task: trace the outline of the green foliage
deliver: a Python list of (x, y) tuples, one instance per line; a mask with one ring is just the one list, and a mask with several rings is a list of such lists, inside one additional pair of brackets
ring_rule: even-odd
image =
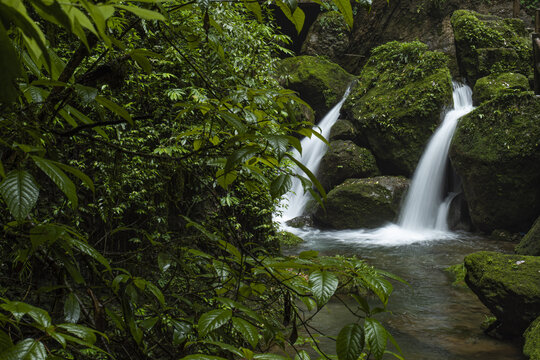
[[(367, 304), (363, 296), (369, 291), (377, 296), (385, 309), (392, 288), (385, 275), (357, 260), (317, 258), (312, 252), (293, 259), (279, 256), (272, 216), (279, 199), (291, 185), (292, 147), (301, 150), (297, 135), (322, 137), (306, 122), (296, 121), (290, 110), (305, 105), (292, 91), (282, 89), (274, 78), (277, 59), (288, 39), (277, 33), (268, 4), (211, 2), (153, 1), (34, 0), (23, 2), (13, 0), (0, 2), (0, 63), (6, 70), (0, 79), (0, 193), (2, 197), (0, 251), (1, 261), (0, 350), (1, 359), (116, 358), (161, 359), (289, 359), (268, 352), (296, 344), (300, 328), (308, 329), (309, 318), (304, 318), (299, 303), (311, 308), (325, 306), (344, 280), (358, 288), (357, 301)], [(295, 1), (276, 2), (300, 30), (304, 16)], [(311, 192), (313, 184), (325, 194), (315, 177), (306, 169), (305, 187)], [(377, 333), (377, 346), (386, 345), (387, 331)], [(365, 307), (359, 320), (378, 312)], [(349, 22), (352, 16), (344, 4), (340, 4)], [(308, 359), (305, 350), (296, 357)]]

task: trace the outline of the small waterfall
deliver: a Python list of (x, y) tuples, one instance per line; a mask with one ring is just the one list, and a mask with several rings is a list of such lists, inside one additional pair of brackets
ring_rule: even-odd
[[(313, 135), (311, 138), (305, 138), (301, 141), (302, 151), (301, 156), (295, 149), (295, 158), (308, 168), (312, 173), (316, 175), (320, 162), (326, 152), (327, 148), (326, 144)], [(285, 221), (302, 215), (307, 202), (312, 198), (308, 192), (304, 193), (302, 182), (298, 178), (294, 178), (290, 191), (286, 197), (288, 200), (288, 207), (283, 213), (281, 220)], [(324, 117), (314, 129), (316, 132), (320, 127), (321, 134), (324, 138), (328, 138), (330, 131), (332, 127), (339, 117), (341, 108), (348, 96), (350, 91), (350, 86), (342, 98)], [(304, 173), (298, 168), (293, 171), (300, 174)]]
[(415, 231), (430, 230), (448, 231), (447, 218), (450, 203), (455, 194), (450, 194), (446, 200), (443, 198), (449, 147), (453, 135), (457, 125), (458, 119), (473, 110), (471, 89), (465, 85), (454, 83), (453, 99), (454, 103), (454, 109), (447, 113), (441, 125), (436, 131), (430, 140), (415, 171), (404, 205), (401, 211), (398, 224), (404, 229)]

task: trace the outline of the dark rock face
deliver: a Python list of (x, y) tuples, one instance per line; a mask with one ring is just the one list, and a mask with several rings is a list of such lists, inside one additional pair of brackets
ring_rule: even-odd
[(393, 220), (397, 217), (401, 200), (409, 185), (408, 180), (402, 177), (381, 176), (363, 179), (348, 179), (328, 193), (325, 204), (326, 212), (320, 206), (315, 213), (314, 217), (316, 224), (336, 229), (361, 228), (375, 228)]
[(473, 84), (481, 77), (496, 73), (511, 72), (520, 73), (527, 76), (531, 73), (531, 42), (522, 20), (516, 19), (504, 19), (490, 15), (483, 15), (469, 10), (457, 10), (452, 16), (451, 21), (454, 31), (457, 57), (461, 75), (465, 77)]
[(410, 176), (414, 171), (427, 141), (439, 123), (442, 110), (452, 103), (452, 88), (450, 75), (447, 65), (447, 58), (443, 53), (427, 51), (427, 45), (417, 42), (405, 43), (391, 42), (374, 49), (370, 59), (362, 71), (360, 79), (345, 104), (343, 109), (347, 114), (350, 121), (355, 125), (367, 147), (374, 155), (381, 171), (385, 174)]
[(528, 359), (533, 360), (540, 360), (540, 317), (538, 317), (529, 327), (524, 334), (524, 344), (523, 351), (524, 355), (528, 357)]
[(379, 175), (379, 171), (374, 157), (369, 150), (359, 147), (351, 141), (336, 140), (331, 142), (329, 147), (326, 153), (323, 157), (321, 161), (317, 176), (321, 184), (327, 192), (345, 180), (351, 178), (364, 178)]
[(518, 245), (515, 250), (517, 254), (526, 255), (536, 256), (540, 256), (540, 215), (536, 220), (532, 227), (523, 238)]
[(349, 45), (349, 39), (350, 33), (341, 14), (336, 11), (328, 11), (320, 14), (314, 23), (310, 28), (302, 47), (301, 53), (305, 55), (319, 56), (323, 56), (338, 64), (343, 60), (343, 55), (346, 51)]
[(540, 314), (540, 258), (536, 257), (516, 255), (506, 255), (494, 252), (478, 252), (465, 257), (465, 265), (467, 272), (465, 279), (467, 284), (496, 317), (499, 323), (496, 330), (498, 334), (507, 337), (514, 337), (521, 336), (525, 330)]
[(355, 78), (338, 65), (322, 58), (310, 56), (300, 56), (282, 59), (278, 67), (278, 79), (283, 87), (298, 92), (300, 98), (310, 105), (315, 112), (315, 119), (320, 120), (342, 97), (347, 88)]
[(341, 140), (348, 140), (355, 141), (358, 135), (358, 132), (354, 126), (350, 121), (342, 119), (338, 119), (335, 123), (331, 129), (328, 141)]
[(450, 148), (450, 158), (456, 173), (460, 176), (467, 201), (472, 222), (479, 230), (489, 233), (496, 229), (503, 229), (516, 232), (527, 231), (540, 212), (540, 147), (540, 100), (530, 92), (504, 94), (491, 101), (485, 103), (461, 119), (459, 123)]
[(509, 90), (515, 90), (524, 91), (529, 90), (529, 81), (524, 75), (516, 73), (503, 73), (501, 74), (493, 74), (479, 79), (474, 86), (473, 93), (473, 103), (477, 106), (484, 102), (495, 98), (496, 97)]

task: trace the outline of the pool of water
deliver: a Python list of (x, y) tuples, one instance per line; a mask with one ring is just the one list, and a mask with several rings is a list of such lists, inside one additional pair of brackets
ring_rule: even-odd
[[(380, 230), (374, 232), (362, 231), (322, 231), (314, 229), (292, 231), (306, 239), (305, 243), (290, 251), (296, 253), (306, 250), (317, 250), (322, 255), (356, 255), (377, 268), (391, 272), (401, 277), (408, 282), (409, 286), (396, 282), (388, 306), (390, 313), (379, 318), (401, 347), (405, 359), (411, 360), (515, 360), (524, 359), (519, 345), (493, 339), (483, 334), (480, 325), (491, 314), (467, 287), (451, 285), (453, 280), (444, 269), (451, 265), (461, 263), (466, 255), (481, 250), (512, 252), (514, 244), (496, 241), (466, 234), (447, 233), (424, 238), (420, 237), (400, 242), (399, 236), (385, 237)], [(324, 333), (336, 336), (341, 327), (352, 321), (350, 314), (343, 304), (337, 301), (331, 301), (326, 308), (313, 319), (312, 325)], [(324, 339), (321, 344), (322, 349), (335, 354), (335, 342)], [(384, 359), (394, 358), (389, 356)]]

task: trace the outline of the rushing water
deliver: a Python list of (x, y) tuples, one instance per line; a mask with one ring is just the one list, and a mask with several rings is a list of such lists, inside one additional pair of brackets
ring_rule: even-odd
[[(295, 157), (314, 174), (316, 174), (321, 160), (327, 149), (326, 144), (313, 135), (311, 138), (305, 138), (301, 141), (302, 149), (302, 154), (295, 152)], [(301, 215), (307, 203), (310, 199), (310, 193), (304, 193), (303, 185), (299, 179), (294, 178), (290, 193), (287, 194), (288, 206), (281, 217), (280, 221), (285, 221)], [(320, 128), (321, 135), (328, 138), (332, 127), (339, 117), (341, 108), (349, 94), (350, 88), (348, 88), (342, 98), (325, 116), (314, 129), (316, 132)], [(296, 172), (302, 172), (297, 167)]]

